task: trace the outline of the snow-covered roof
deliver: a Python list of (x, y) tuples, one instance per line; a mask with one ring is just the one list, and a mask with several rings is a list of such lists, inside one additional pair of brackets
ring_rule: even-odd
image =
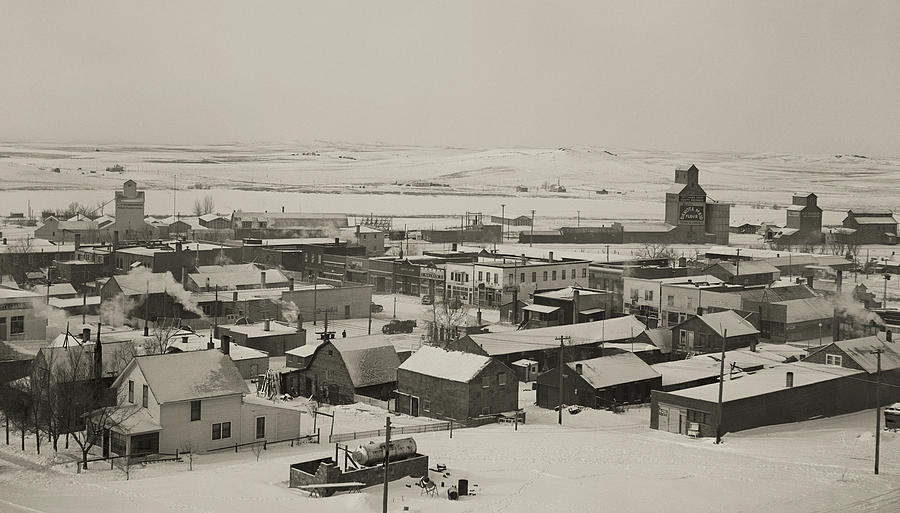
[[(575, 287), (570, 286), (560, 289), (537, 293), (533, 295), (552, 299), (573, 299)], [(601, 292), (593, 290), (582, 289), (578, 288), (580, 296), (596, 295), (601, 294)]]
[(730, 275), (735, 276), (742, 276), (762, 274), (775, 274), (780, 272), (779, 269), (770, 263), (763, 261), (744, 261), (738, 266), (729, 262), (720, 262), (715, 265), (722, 269)]
[[(249, 391), (241, 375), (231, 359), (217, 350), (204, 350), (149, 356), (140, 356), (132, 360), (130, 365), (136, 365), (140, 369), (156, 399), (160, 404), (248, 393)], [(123, 372), (113, 386), (117, 388), (128, 372)]]
[(611, 386), (659, 377), (660, 375), (638, 357), (629, 352), (625, 352), (612, 355), (574, 362), (567, 363), (567, 367), (575, 373), (578, 365), (582, 366), (581, 377), (595, 389), (600, 389)]
[(527, 366), (534, 365), (538, 364), (538, 362), (534, 360), (528, 359), (520, 359), (515, 361), (510, 365), (517, 366)]
[(530, 311), (547, 314), (555, 312), (561, 308), (554, 306), (543, 305), (535, 304), (531, 304), (521, 308), (526, 311)]
[(239, 333), (251, 338), (262, 338), (272, 336), (276, 336), (295, 333), (297, 327), (288, 326), (278, 322), (270, 321), (269, 326), (269, 331), (265, 330), (265, 322), (249, 324), (244, 324), (222, 325), (219, 329), (224, 329), (234, 333)]
[(157, 420), (153, 418), (148, 409), (144, 408), (139, 405), (129, 405), (120, 407), (116, 411), (115, 416), (118, 420), (112, 429), (130, 435), (157, 432), (162, 430), (162, 426)]
[[(654, 364), (652, 368), (663, 376), (663, 386), (667, 387), (718, 376), (720, 369), (721, 354), (717, 353), (711, 353), (695, 356), (691, 358)], [(780, 365), (790, 356), (780, 350), (794, 347), (779, 343), (777, 349), (771, 344), (759, 344), (755, 352), (745, 348), (727, 351), (725, 361), (725, 369), (726, 375), (732, 375), (732, 364), (738, 373), (743, 374), (743, 369), (775, 366)]]
[[(725, 380), (723, 388), (723, 402), (733, 401), (780, 391), (786, 389), (786, 372), (793, 372), (793, 388), (855, 375), (863, 372), (858, 370), (805, 362), (795, 362), (760, 370), (755, 373)], [(705, 385), (671, 392), (674, 395), (716, 403), (718, 399), (719, 383)]]
[(193, 273), (189, 274), (189, 278), (198, 288), (211, 287), (217, 287), (221, 289), (228, 289), (243, 286), (255, 285), (261, 283), (261, 272), (266, 272), (266, 285), (283, 284), (288, 282), (287, 278), (280, 270), (274, 269), (263, 271), (254, 270), (250, 271), (226, 272), (200, 273)]
[(468, 335), (471, 340), (478, 345), (489, 355), (496, 355), (559, 348), (559, 342), (555, 337), (562, 336), (572, 337), (566, 344), (579, 345), (626, 340), (637, 336), (647, 328), (634, 315), (592, 322), (506, 332)]
[[(49, 305), (53, 307), (62, 309), (67, 308), (80, 307), (85, 305), (85, 299), (81, 297), (69, 298), (61, 298), (51, 297), (49, 300)], [(86, 299), (87, 306), (96, 306), (100, 304), (101, 300), (100, 296), (88, 296)]]
[(886, 342), (883, 337), (875, 336), (868, 336), (859, 338), (843, 340), (831, 343), (818, 351), (828, 351), (829, 347), (837, 346), (867, 372), (871, 374), (877, 372), (877, 356), (872, 352), (878, 349), (884, 350), (881, 356), (881, 367), (882, 371), (892, 370), (900, 368), (900, 342)]
[(321, 345), (321, 341), (317, 343), (308, 343), (287, 351), (286, 350), (286, 354), (299, 357), (306, 358), (312, 356), (315, 352), (317, 348)]
[(196, 272), (203, 274), (224, 273), (247, 272), (252, 272), (259, 273), (262, 269), (254, 263), (245, 263), (241, 264), (213, 265), (202, 265), (196, 267)]
[(386, 336), (382, 335), (370, 335), (359, 337), (343, 338), (339, 340), (332, 340), (330, 343), (340, 354), (353, 384), (356, 388), (393, 382), (397, 380), (397, 372), (400, 362), (395, 349)]
[(49, 285), (49, 296), (73, 295), (77, 294), (74, 288), (70, 283), (57, 283)]
[(399, 369), (424, 375), (459, 382), (467, 383), (476, 377), (491, 361), (490, 357), (455, 351), (449, 351), (433, 346), (422, 346), (398, 367)]
[(813, 297), (782, 301), (774, 304), (786, 305), (786, 323), (792, 323), (828, 319), (833, 316), (834, 308), (834, 303), (829, 299), (825, 297)]
[(729, 337), (735, 337), (747, 335), (758, 334), (759, 332), (751, 323), (732, 310), (724, 310), (724, 311), (702, 315), (696, 317), (721, 337), (726, 332)]

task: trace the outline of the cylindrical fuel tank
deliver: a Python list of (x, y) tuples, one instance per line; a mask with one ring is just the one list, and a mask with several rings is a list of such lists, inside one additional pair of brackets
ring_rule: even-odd
[[(368, 445), (360, 446), (352, 453), (353, 460), (359, 465), (370, 466), (377, 465), (383, 463), (385, 454), (385, 443), (383, 442), (376, 444), (372, 441)], [(390, 461), (394, 461), (414, 455), (417, 451), (416, 443), (413, 438), (405, 438), (390, 441), (390, 453), (389, 457)]]

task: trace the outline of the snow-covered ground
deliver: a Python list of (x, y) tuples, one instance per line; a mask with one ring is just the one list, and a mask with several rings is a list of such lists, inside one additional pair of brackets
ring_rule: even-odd
[[(647, 407), (630, 409), (623, 414), (586, 410), (577, 415), (565, 414), (563, 428), (556, 424), (557, 413), (533, 407), (534, 392), (524, 390), (521, 399), (529, 420), (516, 431), (511, 423), (455, 430), (451, 440), (447, 431), (414, 435), (421, 452), (429, 456), (431, 464), (447, 464), (449, 476), (433, 473), (431, 477), (447, 486), (465, 477), (476, 494), (455, 502), (448, 501), (443, 488), (437, 498), (423, 497), (408, 478), (390, 485), (389, 511), (435, 512), (582, 511), (646, 512), (747, 511), (807, 512), (820, 511), (896, 511), (900, 502), (900, 440), (897, 434), (885, 432), (882, 437), (881, 476), (872, 473), (874, 411), (759, 429), (727, 435), (724, 444), (649, 430)], [(258, 462), (251, 452), (196, 455), (190, 472), (187, 463), (162, 463), (135, 468), (127, 482), (123, 472), (100, 465), (84, 474), (75, 474), (72, 465), (37, 471), (5, 460), (16, 448), (0, 445), (0, 512), (64, 512), (127, 511), (131, 513), (166, 511), (217, 512), (297, 512), (381, 511), (382, 487), (371, 487), (358, 494), (340, 494), (320, 500), (287, 487), (289, 464), (333, 453), (333, 445), (287, 446), (283, 444), (265, 450)], [(339, 411), (337, 432), (375, 428), (384, 422), (384, 413), (368, 407), (348, 406)]]

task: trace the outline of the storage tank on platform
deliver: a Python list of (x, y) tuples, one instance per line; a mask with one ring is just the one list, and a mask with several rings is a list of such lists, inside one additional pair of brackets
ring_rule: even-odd
[[(358, 465), (371, 466), (384, 463), (385, 451), (385, 442), (378, 443), (370, 442), (370, 444), (358, 447), (352, 454), (353, 459)], [(390, 442), (390, 448), (389, 461), (395, 461), (407, 458), (416, 454), (417, 450), (416, 443), (413, 438), (396, 439)]]

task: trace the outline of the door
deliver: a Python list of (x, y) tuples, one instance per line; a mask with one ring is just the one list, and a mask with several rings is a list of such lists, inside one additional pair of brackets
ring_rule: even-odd
[(109, 429), (104, 429), (102, 439), (102, 456), (107, 459), (110, 455), (110, 433)]
[(349, 305), (345, 305), (344, 310), (344, 315), (345, 319), (349, 319), (351, 315), (351, 306)]
[(306, 377), (305, 379), (304, 377), (304, 389), (303, 391), (304, 395), (311, 395), (313, 390), (312, 381), (310, 378)]
[(410, 396), (410, 416), (419, 416), (419, 398), (415, 396)]
[(266, 417), (256, 417), (256, 439), (262, 439), (266, 437), (265, 431)]

